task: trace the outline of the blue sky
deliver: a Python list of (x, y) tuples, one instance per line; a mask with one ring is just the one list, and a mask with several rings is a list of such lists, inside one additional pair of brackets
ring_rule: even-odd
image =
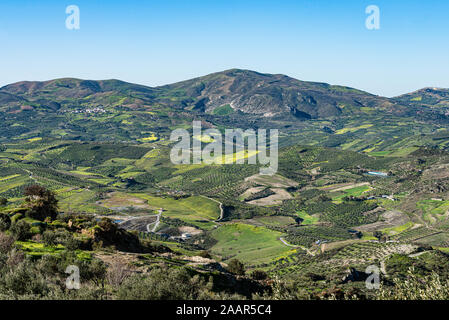
[[(241, 68), (270, 73), (282, 73), (299, 79), (351, 86), (384, 96), (394, 96), (428, 86), (449, 87), (449, 0), (373, 0), (369, 1), (335, 0), (256, 1), (250, 0), (185, 0), (129, 1), (99, 0), (1, 0), (0, 5), (0, 86), (23, 80), (45, 80), (63, 77), (74, 77), (88, 79), (118, 79), (153, 86), (165, 84), (232, 68)], [(81, 14), (81, 30), (66, 30), (66, 7), (73, 4), (79, 6)], [(365, 7), (376, 4), (380, 9), (380, 30), (365, 29)]]

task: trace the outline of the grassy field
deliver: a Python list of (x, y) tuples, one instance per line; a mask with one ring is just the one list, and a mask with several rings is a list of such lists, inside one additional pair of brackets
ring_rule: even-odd
[(219, 204), (206, 198), (198, 196), (194, 196), (182, 199), (176, 200), (172, 198), (164, 197), (158, 197), (145, 194), (134, 193), (132, 196), (146, 200), (148, 204), (151, 208), (156, 210), (160, 208), (164, 209), (163, 215), (172, 218), (177, 218), (195, 225), (202, 228), (209, 229), (213, 228), (216, 224), (212, 222), (220, 217), (220, 211)]
[(357, 197), (361, 196), (362, 194), (372, 189), (370, 188), (372, 187), (365, 185), (364, 186), (360, 186), (349, 189), (343, 191), (343, 193), (332, 197), (332, 200), (337, 202), (342, 200), (344, 197), (348, 197), (352, 196)]
[(446, 219), (449, 211), (449, 201), (426, 200), (422, 200), (417, 203), (417, 207), (422, 210), (423, 214), (423, 218), (428, 222), (433, 223), (437, 221)]
[(98, 205), (94, 203), (95, 196), (95, 192), (88, 190), (79, 189), (65, 192), (57, 196), (61, 199), (59, 204), (61, 210), (67, 212), (75, 210), (88, 213), (104, 213), (105, 209)]
[(319, 219), (318, 217), (314, 216), (312, 216), (303, 211), (299, 211), (298, 214), (298, 216), (302, 219), (303, 219), (302, 225), (307, 225), (314, 224), (318, 223)]
[(284, 216), (264, 216), (262, 217), (256, 217), (255, 220), (269, 226), (285, 226), (296, 223), (295, 222), (295, 221), (292, 217)]

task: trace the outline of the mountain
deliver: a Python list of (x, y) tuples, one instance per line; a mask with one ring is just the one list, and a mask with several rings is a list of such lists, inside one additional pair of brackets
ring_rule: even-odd
[(195, 99), (195, 109), (210, 113), (223, 106), (228, 105), (235, 111), (267, 117), (283, 114), (292, 114), (300, 118), (325, 118), (338, 116), (343, 113), (346, 106), (383, 108), (391, 107), (392, 103), (388, 99), (376, 96), (356, 89), (322, 83), (300, 81), (284, 75), (274, 74), (264, 74), (247, 70), (232, 69), (227, 71), (217, 73), (161, 87), (162, 90), (184, 91), (186, 95)]
[[(0, 88), (0, 142), (12, 139), (28, 139), (36, 137), (47, 137), (80, 140), (136, 142), (153, 140), (154, 136), (166, 139), (174, 127), (190, 127), (192, 119), (202, 119), (209, 127), (278, 128), (293, 142), (300, 137), (304, 143), (316, 144), (325, 142), (328, 147), (347, 146), (357, 151), (375, 148), (382, 150), (411, 135), (430, 134), (446, 128), (449, 117), (447, 105), (449, 90), (428, 88), (392, 99), (375, 95), (352, 88), (321, 83), (302, 81), (281, 74), (264, 74), (248, 70), (233, 69), (159, 87), (151, 87), (114, 80), (104, 80), (98, 81), (67, 78), (41, 82), (18, 82)], [(414, 145), (416, 139), (409, 139), (405, 146)]]
[(132, 106), (145, 105), (152, 102), (157, 90), (144, 86), (132, 84), (117, 80), (94, 81), (69, 78), (65, 78), (42, 82), (32, 82), (28, 81), (20, 82), (8, 85), (0, 89), (0, 101), (5, 102), (2, 107), (7, 106), (17, 107), (18, 104), (27, 104), (32, 106), (45, 108), (52, 104), (58, 104), (57, 110), (61, 107), (71, 108), (86, 105), (92, 106), (97, 105), (113, 106), (119, 104)]
[(0, 101), (3, 109), (10, 107), (14, 110), (23, 105), (54, 109), (99, 105), (108, 107), (121, 106), (136, 108), (144, 108), (156, 104), (179, 109), (184, 109), (208, 113), (223, 113), (219, 108), (227, 107), (229, 112), (238, 111), (263, 117), (284, 116), (292, 115), (301, 119), (337, 117), (343, 114), (357, 112), (361, 108), (371, 108), (398, 113), (405, 110), (394, 101), (351, 88), (320, 83), (297, 80), (284, 75), (264, 74), (247, 70), (232, 69), (185, 81), (155, 88), (132, 84), (117, 80), (93, 81), (67, 78), (41, 82), (20, 82), (0, 88)]
[(405, 94), (395, 98), (394, 99), (400, 103), (406, 105), (422, 105), (430, 107), (440, 107), (449, 109), (449, 89), (439, 88), (432, 88), (424, 88), (411, 93)]

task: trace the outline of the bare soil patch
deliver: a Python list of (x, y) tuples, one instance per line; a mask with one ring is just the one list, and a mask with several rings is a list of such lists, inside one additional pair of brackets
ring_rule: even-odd
[(283, 200), (289, 199), (293, 198), (291, 194), (284, 189), (276, 188), (271, 188), (271, 190), (276, 193), (272, 195), (267, 197), (255, 200), (248, 202), (250, 204), (261, 206), (272, 205), (276, 205), (281, 204)]

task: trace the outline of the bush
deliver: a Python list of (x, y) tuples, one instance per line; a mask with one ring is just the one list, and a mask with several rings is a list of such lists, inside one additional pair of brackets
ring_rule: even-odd
[(417, 275), (413, 267), (410, 268), (406, 280), (398, 278), (394, 279), (394, 287), (390, 289), (382, 285), (377, 295), (377, 299), (382, 300), (449, 300), (449, 280), (443, 281), (438, 274), (434, 272), (429, 276), (424, 276), (424, 277)]
[(43, 243), (47, 246), (56, 246), (58, 243), (58, 237), (57, 233), (53, 231), (47, 230), (42, 235), (42, 239)]
[(210, 298), (210, 291), (212, 287), (212, 283), (211, 279), (207, 282), (201, 279), (199, 275), (191, 276), (186, 268), (174, 269), (168, 269), (158, 268), (150, 271), (148, 275), (144, 277), (138, 275), (128, 278), (119, 289), (117, 293), (117, 298), (121, 300), (193, 300)]
[(268, 274), (265, 271), (261, 270), (254, 270), (251, 274), (251, 278), (255, 280), (266, 280), (268, 278)]
[(212, 258), (209, 252), (210, 251), (205, 250), (203, 252), (202, 250), (199, 254), (200, 257), (210, 259)]
[(24, 252), (15, 248), (8, 253), (7, 258), (7, 264), (9, 267), (10, 268), (14, 268), (22, 262), (24, 261), (25, 257)]
[(116, 261), (108, 268), (106, 277), (109, 284), (115, 287), (119, 286), (129, 277), (130, 273), (126, 264), (121, 262), (122, 261)]
[(20, 241), (24, 241), (30, 238), (31, 236), (30, 229), (31, 229), (30, 225), (26, 222), (22, 220), (20, 220), (17, 222), (12, 224), (10, 230), (16, 240)]
[(99, 259), (95, 259), (89, 262), (84, 262), (81, 264), (80, 271), (80, 275), (82, 279), (84, 279), (92, 281), (96, 286), (99, 286), (104, 287), (104, 283), (106, 276), (107, 269), (105, 264), (100, 260)]
[(11, 220), (9, 216), (5, 214), (0, 214), (0, 231), (5, 231), (9, 229), (11, 225)]
[(0, 233), (0, 253), (6, 254), (7, 253), (13, 248), (14, 244), (14, 238), (4, 233)]
[(79, 240), (73, 237), (73, 235), (69, 234), (69, 236), (64, 239), (62, 243), (66, 248), (68, 250), (74, 251), (81, 248), (83, 244), (82, 241)]
[(39, 297), (48, 294), (48, 289), (47, 283), (39, 273), (37, 273), (33, 265), (28, 261), (26, 260), (13, 268), (8, 272), (7, 272), (1, 282), (1, 289), (2, 293), (6, 294), (10, 297), (16, 298), (21, 295), (31, 295)]

